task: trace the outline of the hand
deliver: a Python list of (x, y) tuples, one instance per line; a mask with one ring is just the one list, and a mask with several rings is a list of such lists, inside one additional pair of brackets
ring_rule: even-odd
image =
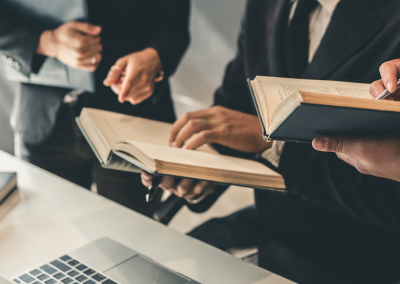
[(381, 94), (385, 89), (389, 90), (391, 93), (395, 93), (392, 96), (387, 98), (387, 100), (396, 100), (400, 99), (400, 89), (396, 93), (397, 83), (400, 73), (400, 59), (397, 59), (383, 63), (379, 69), (382, 79), (374, 82), (370, 86), (370, 92), (375, 98)]
[[(158, 186), (162, 189), (178, 196), (179, 197), (184, 198), (190, 203), (195, 203), (199, 202), (214, 191), (214, 184), (206, 181), (197, 181), (190, 179), (179, 179), (172, 177), (168, 176), (164, 176)], [(143, 185), (147, 187), (151, 185), (153, 177), (152, 175), (144, 171), (141, 176)]]
[(162, 69), (162, 65), (157, 51), (153, 48), (147, 48), (141, 51), (133, 53), (119, 59), (114, 66), (109, 72), (107, 77), (104, 81), (104, 85), (111, 87), (114, 92), (118, 95), (118, 99), (121, 104), (127, 101), (134, 105), (141, 103), (153, 94), (157, 76), (158, 76)]
[(80, 22), (69, 22), (62, 25), (53, 31), (47, 30), (42, 33), (37, 49), (37, 53), (50, 57), (54, 57), (63, 63), (67, 65), (75, 68), (93, 72), (97, 69), (102, 58), (101, 53), (102, 49), (100, 33), (102, 27)]
[(175, 122), (171, 131), (169, 141), (176, 147), (182, 147), (188, 149), (194, 149), (199, 147), (204, 144), (215, 143), (237, 150), (250, 153), (259, 153), (271, 147), (272, 143), (268, 143), (263, 140), (261, 127), (257, 116), (247, 114), (220, 106), (216, 106), (211, 108), (194, 112), (187, 113), (180, 118)]
[(361, 173), (394, 180), (396, 181), (400, 181), (400, 138), (392, 137), (373, 137), (353, 138), (332, 136), (330, 137), (318, 137), (313, 140), (313, 145), (314, 149), (324, 152), (335, 152), (340, 159), (353, 166)]

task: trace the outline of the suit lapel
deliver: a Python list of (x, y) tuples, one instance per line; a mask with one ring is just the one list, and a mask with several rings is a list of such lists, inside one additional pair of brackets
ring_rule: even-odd
[(350, 58), (362, 50), (381, 29), (381, 25), (374, 13), (373, 4), (373, 0), (341, 0), (338, 5), (332, 16), (331, 22), (312, 61), (306, 70), (302, 77), (305, 78), (324, 79), (328, 76)]
[(266, 34), (266, 42), (264, 46), (266, 47), (266, 61), (270, 75), (282, 77), (286, 77), (287, 73), (286, 68), (283, 51), (282, 47), (284, 43), (285, 33), (286, 32), (289, 15), (291, 4), (290, 0), (271, 0), (267, 2), (267, 6), (265, 18)]

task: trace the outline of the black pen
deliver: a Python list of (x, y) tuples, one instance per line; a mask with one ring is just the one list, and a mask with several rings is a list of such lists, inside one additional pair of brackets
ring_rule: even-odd
[(152, 182), (150, 186), (148, 188), (148, 192), (146, 195), (146, 202), (151, 202), (156, 195), (158, 193), (159, 189), (158, 185), (160, 184), (162, 176), (153, 176)]

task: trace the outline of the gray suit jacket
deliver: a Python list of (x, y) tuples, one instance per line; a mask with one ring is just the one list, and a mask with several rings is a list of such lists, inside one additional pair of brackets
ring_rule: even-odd
[[(14, 129), (22, 134), (24, 140), (33, 144), (41, 140), (50, 133), (52, 127), (56, 119), (57, 112), (67, 91), (65, 89), (19, 84), (15, 96), (11, 122)], [(5, 51), (0, 58), (11, 66), (11, 67), (27, 76), (38, 71), (33, 69), (35, 57), (35, 52), (39, 39), (40, 35), (44, 29), (28, 21), (22, 20), (0, 1), (0, 48)], [(35, 111), (37, 115), (34, 116), (28, 115), (31, 111)], [(29, 91), (25, 90), (29, 87)]]

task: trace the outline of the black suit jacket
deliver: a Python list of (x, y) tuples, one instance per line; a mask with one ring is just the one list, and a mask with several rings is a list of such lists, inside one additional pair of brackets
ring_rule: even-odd
[[(101, 109), (170, 122), (175, 119), (168, 81), (168, 77), (173, 74), (189, 43), (188, 21), (189, 15), (189, 0), (173, 0), (169, 1), (157, 0), (136, 1), (132, 0), (116, 0), (111, 2), (104, 0), (88, 0), (89, 22), (102, 26), (103, 59), (95, 73), (96, 87), (96, 94), (85, 94), (88, 107)], [(153, 96), (139, 105), (134, 106), (129, 103), (120, 104), (115, 94), (102, 83), (107, 75), (108, 71), (118, 58), (148, 47), (154, 47), (159, 53), (166, 79), (157, 84)], [(14, 128), (24, 142), (30, 144), (37, 144), (43, 142), (49, 135), (53, 126), (64, 95), (71, 90), (66, 89), (26, 84), (20, 84), (15, 100), (12, 120)], [(20, 66), (20, 71), (26, 75), (40, 70), (43, 58), (35, 54), (40, 35), (44, 28), (23, 17), (16, 11), (10, 9), (0, 0), (0, 52), (10, 58)]]
[[(301, 283), (398, 283), (400, 274), (400, 183), (362, 174), (330, 153), (315, 152), (310, 144), (286, 143), (278, 170), (284, 177), (289, 192), (286, 196), (256, 189), (256, 202), (258, 213), (259, 263), (262, 267)], [(378, 69), (383, 62), (400, 57), (400, 0), (341, 0), (334, 13), (330, 24), (315, 56), (301, 78), (320, 79), (369, 83), (380, 78)], [(215, 94), (215, 104), (255, 115), (252, 101), (248, 94), (246, 79), (258, 75), (287, 77), (282, 45), (288, 18), (285, 0), (248, 0), (238, 43), (238, 52), (234, 60), (228, 65), (222, 85)], [(202, 209), (199, 204), (192, 209), (199, 211), (212, 203), (208, 202)]]

